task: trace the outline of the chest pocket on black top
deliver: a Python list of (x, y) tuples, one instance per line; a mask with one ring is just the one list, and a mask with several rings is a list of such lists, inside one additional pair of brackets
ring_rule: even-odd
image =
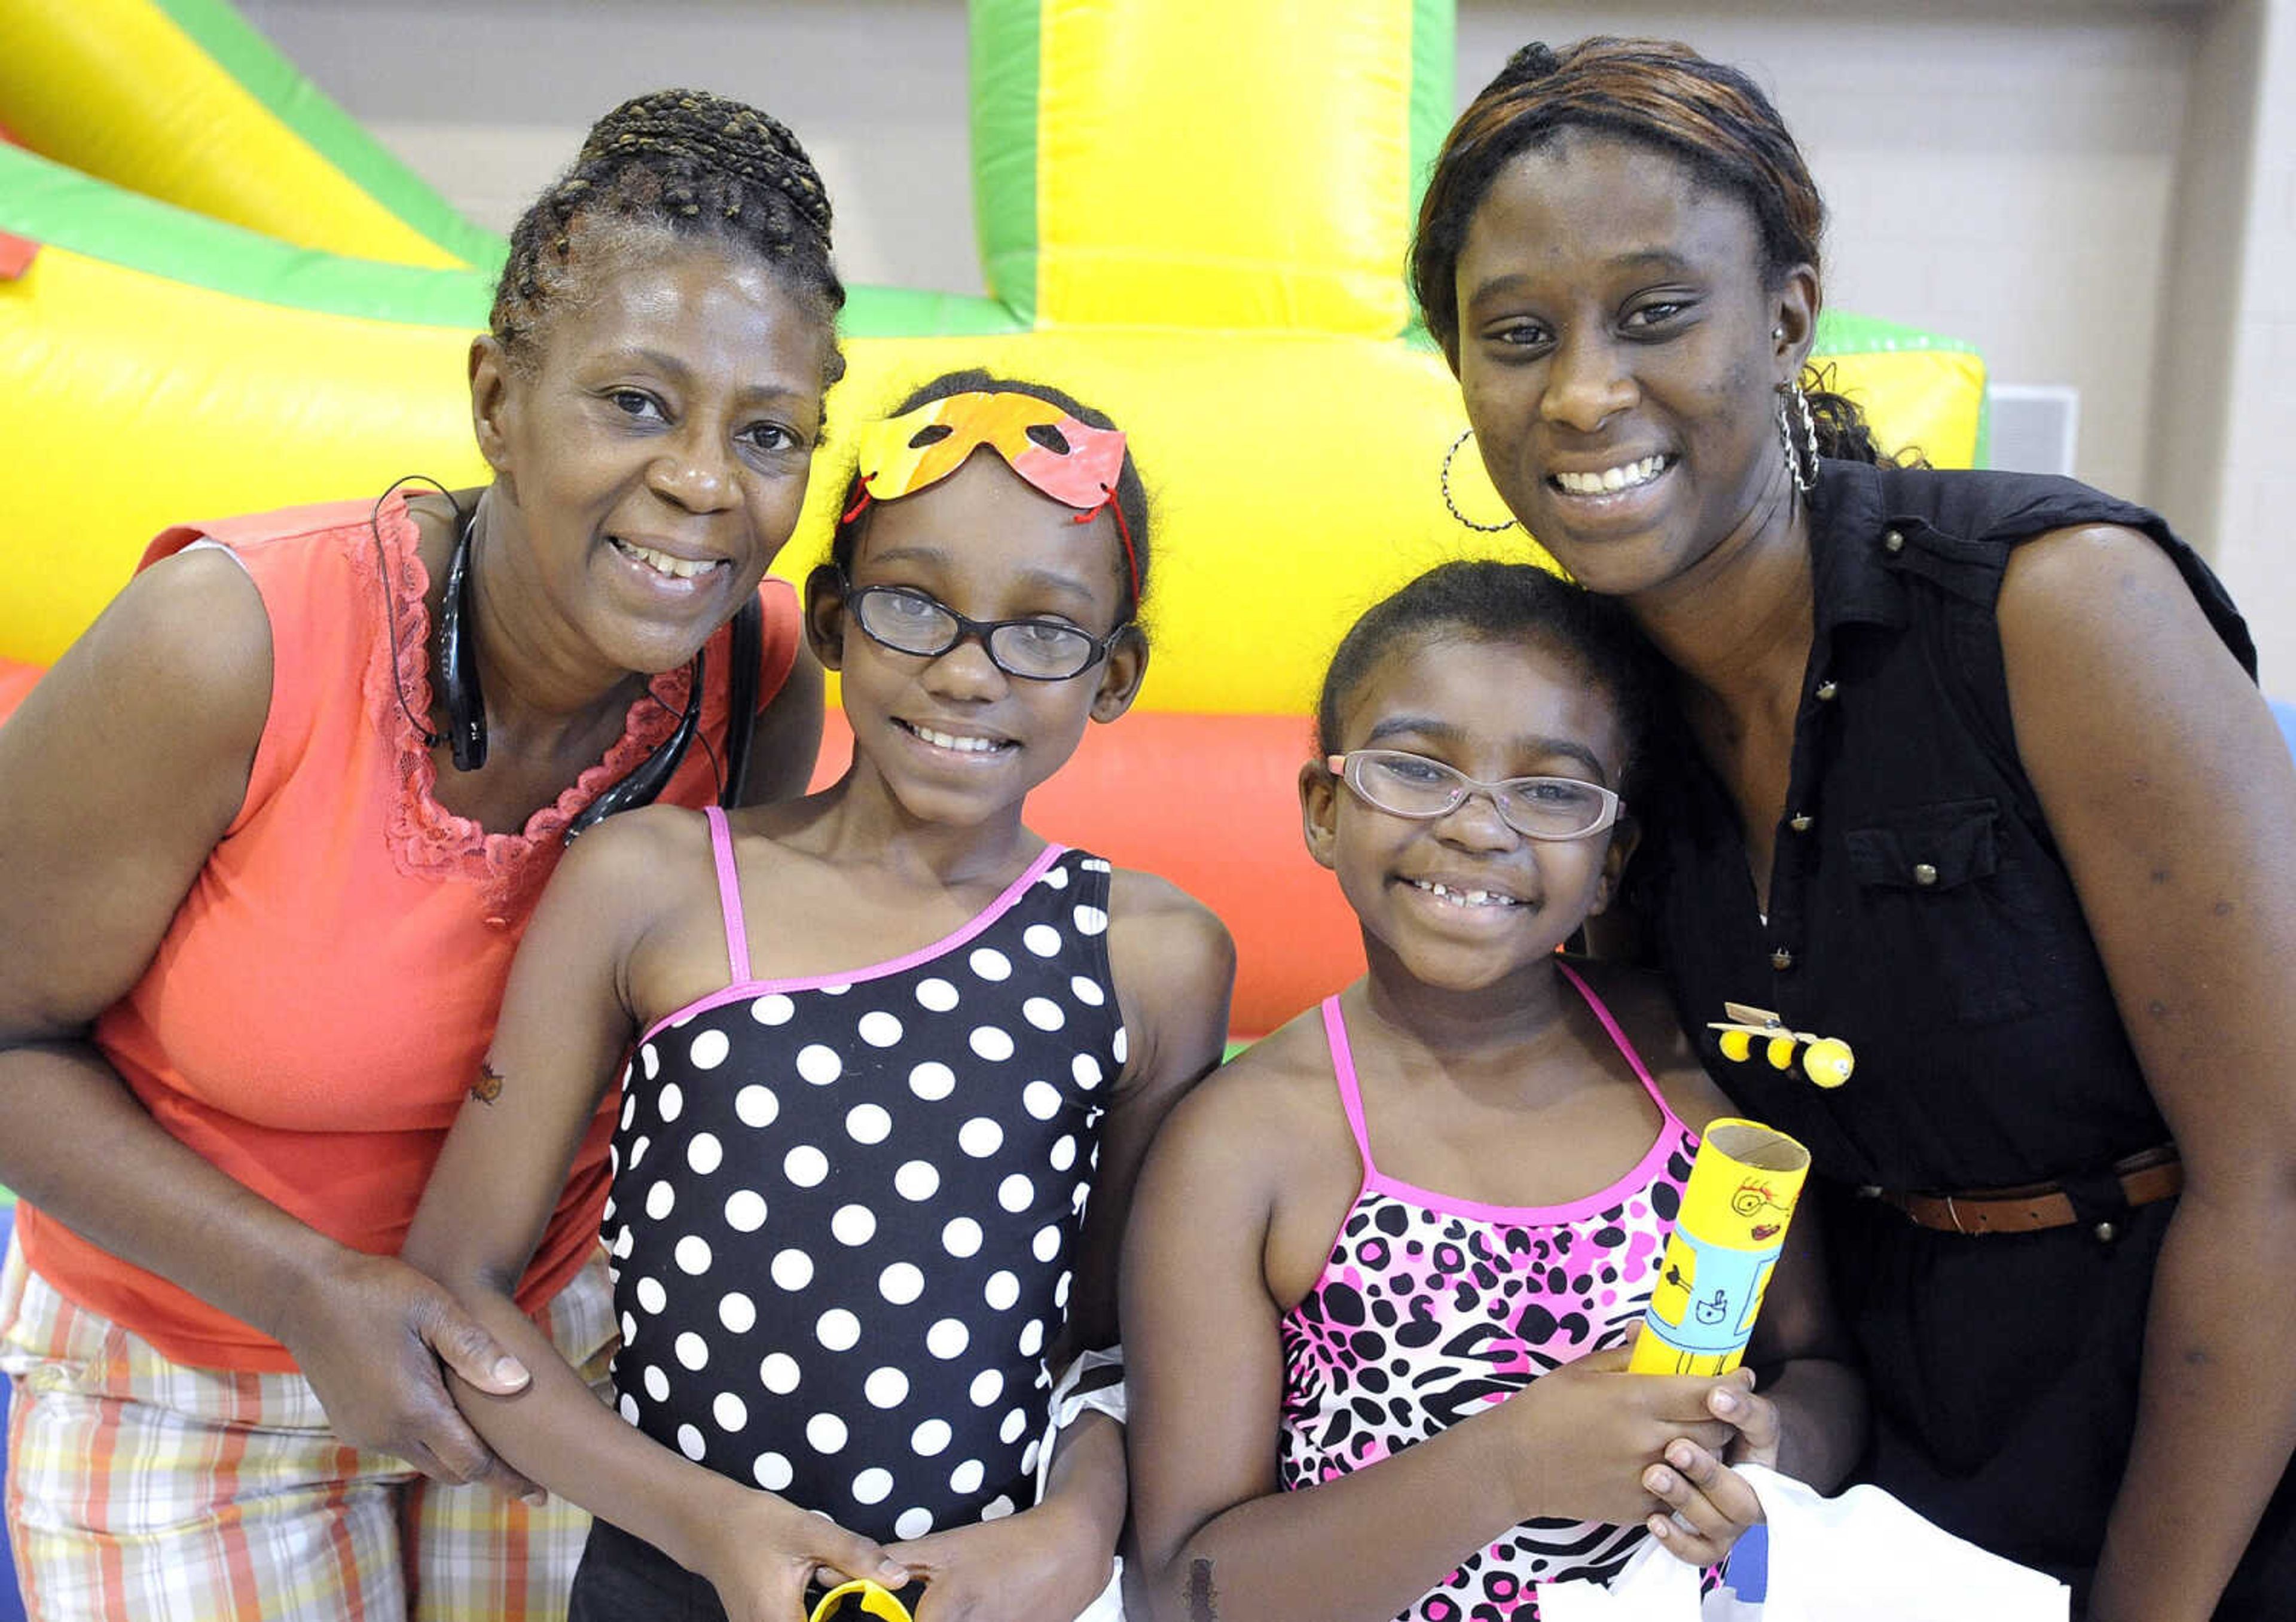
[(1969, 1020), (2003, 1020), (2033, 1010), (2036, 969), (2046, 978), (2047, 951), (2042, 912), (2005, 852), (1997, 801), (1983, 798), (1914, 806), (1878, 813), (1867, 825), (1845, 831), (1845, 850), (1865, 922), (1871, 971), (1900, 985), (1908, 1002), (1937, 994), (1939, 1004), (1907, 1012)]

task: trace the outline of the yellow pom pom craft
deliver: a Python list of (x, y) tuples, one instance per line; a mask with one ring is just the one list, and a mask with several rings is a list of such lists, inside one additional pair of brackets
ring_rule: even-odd
[(1811, 1042), (1801, 1057), (1802, 1069), (1808, 1079), (1818, 1087), (1829, 1090), (1841, 1086), (1849, 1078), (1854, 1066), (1854, 1058), (1849, 1045), (1838, 1038), (1828, 1037)]
[(1850, 1045), (1841, 1038), (1790, 1030), (1777, 1013), (1747, 1005), (1727, 1001), (1725, 1020), (1709, 1022), (1708, 1028), (1717, 1033), (1717, 1045), (1723, 1058), (1735, 1064), (1750, 1061), (1756, 1039), (1760, 1039), (1766, 1061), (1781, 1074), (1800, 1071), (1803, 1077), (1822, 1089), (1832, 1090), (1847, 1083), (1855, 1068), (1855, 1058)]

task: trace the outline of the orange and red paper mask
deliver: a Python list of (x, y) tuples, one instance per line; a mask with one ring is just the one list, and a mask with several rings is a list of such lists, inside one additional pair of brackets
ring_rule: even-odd
[(1017, 391), (973, 391), (946, 397), (869, 426), (860, 434), (857, 477), (862, 490), (844, 516), (849, 523), (873, 500), (891, 500), (916, 493), (954, 473), (978, 449), (988, 447), (1031, 488), (1078, 511), (1077, 523), (1087, 523), (1104, 508), (1115, 518), (1136, 599), (1139, 573), (1130, 533), (1114, 491), (1126, 457), (1126, 437), (1120, 430), (1093, 428), (1050, 401)]

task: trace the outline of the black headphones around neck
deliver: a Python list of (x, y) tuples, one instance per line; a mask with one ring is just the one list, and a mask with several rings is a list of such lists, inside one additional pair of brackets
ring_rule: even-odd
[[(455, 770), (468, 772), (482, 768), (488, 754), (485, 704), (478, 670), (473, 592), (477, 507), (466, 511), (452, 492), (427, 477), (414, 475), (395, 482), (378, 500), (371, 525), (381, 561), (379, 515), (381, 501), (405, 483), (420, 482), (438, 489), (455, 514), (455, 544), (450, 556), (439, 622), (436, 669), (448, 721), (446, 736)], [(655, 801), (676, 771), (699, 730), (706, 669), (705, 655), (697, 649), (691, 668), (690, 696), (675, 730), (626, 776), (609, 786), (571, 819), (562, 836), (568, 844), (606, 817)], [(742, 802), (752, 737), (743, 717), (754, 719), (758, 697), (758, 667), (763, 647), (763, 611), (753, 592), (731, 621), (728, 719), (726, 764), (718, 803), (728, 810)], [(428, 747), (435, 748), (443, 738), (415, 717), (400, 690), (399, 704)], [(388, 619), (394, 645), (392, 668), (397, 687), (396, 614)]]

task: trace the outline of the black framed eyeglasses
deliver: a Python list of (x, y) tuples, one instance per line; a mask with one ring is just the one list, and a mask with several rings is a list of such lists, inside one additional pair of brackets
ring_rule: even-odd
[(1444, 762), (1407, 752), (1370, 749), (1328, 756), (1324, 765), (1369, 805), (1391, 814), (1421, 820), (1443, 816), (1461, 806), (1472, 793), (1488, 795), (1502, 819), (1517, 833), (1532, 839), (1557, 841), (1589, 836), (1611, 827), (1624, 811), (1624, 803), (1613, 791), (1576, 778), (1533, 776), (1487, 782), (1470, 778)]
[(1078, 677), (1105, 658), (1125, 628), (1121, 625), (1102, 638), (1062, 620), (1027, 617), (986, 622), (970, 619), (914, 587), (875, 585), (855, 587), (848, 580), (842, 585), (845, 600), (865, 635), (893, 651), (922, 657), (938, 657), (949, 652), (968, 638), (979, 640), (994, 665), (1009, 676), (1027, 680), (1056, 681)]

